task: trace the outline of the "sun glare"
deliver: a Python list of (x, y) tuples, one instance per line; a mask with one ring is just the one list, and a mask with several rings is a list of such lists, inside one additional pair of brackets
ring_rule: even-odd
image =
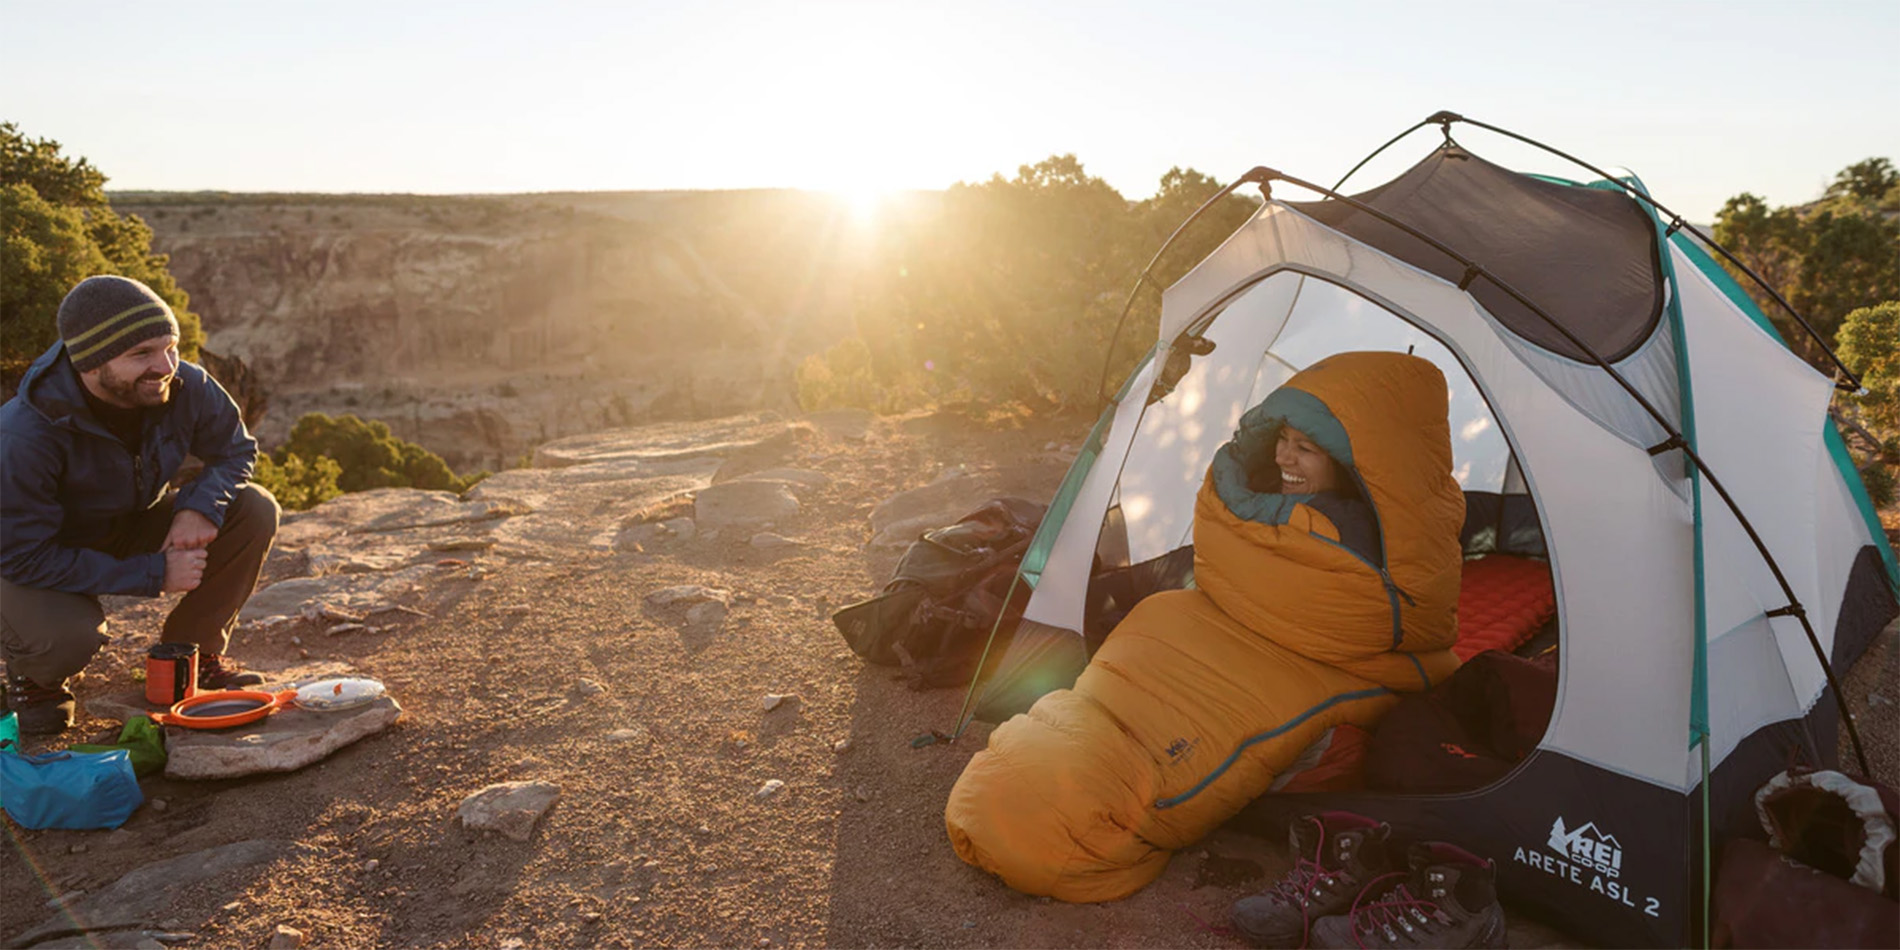
[(882, 187), (857, 185), (830, 189), (841, 201), (853, 224), (860, 226), (868, 226), (873, 222), (889, 194), (891, 190)]

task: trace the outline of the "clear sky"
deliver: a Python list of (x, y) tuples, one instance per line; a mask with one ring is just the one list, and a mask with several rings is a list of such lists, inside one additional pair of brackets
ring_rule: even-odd
[[(441, 193), (692, 188), (941, 188), (1070, 151), (1130, 198), (1147, 197), (1170, 165), (1192, 166), (1225, 181), (1257, 163), (1328, 184), (1379, 143), (1440, 108), (1533, 136), (1599, 164), (1636, 170), (1662, 201), (1703, 222), (1731, 195), (1751, 190), (1780, 205), (1815, 198), (1839, 168), (1876, 154), (1900, 160), (1900, 1), (1502, 2), (1055, 2), (988, 0), (945, 2), (402, 2), (395, 0), (56, 3), (0, 0), (0, 118), (92, 160), (118, 189)], [(1473, 129), (1458, 136), (1478, 153), (1515, 167), (1562, 173), (1567, 170)], [(1437, 136), (1427, 129), (1354, 183), (1368, 186), (1430, 149)]]

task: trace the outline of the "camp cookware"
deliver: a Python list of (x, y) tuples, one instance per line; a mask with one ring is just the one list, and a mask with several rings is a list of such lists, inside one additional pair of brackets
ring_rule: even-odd
[(386, 693), (380, 681), (362, 678), (333, 678), (275, 691), (249, 690), (227, 690), (202, 693), (177, 703), (168, 712), (153, 714), (152, 719), (162, 725), (199, 729), (218, 729), (250, 724), (290, 705), (318, 712), (329, 712), (354, 708), (374, 702)]
[(171, 706), (196, 695), (198, 650), (194, 643), (168, 643), (155, 644), (147, 653), (145, 694), (147, 701), (156, 705)]
[(255, 690), (227, 690), (203, 692), (174, 704), (168, 712), (154, 713), (150, 718), (162, 725), (201, 729), (218, 729), (248, 724), (261, 719), (294, 700), (297, 691), (287, 689), (274, 692)]

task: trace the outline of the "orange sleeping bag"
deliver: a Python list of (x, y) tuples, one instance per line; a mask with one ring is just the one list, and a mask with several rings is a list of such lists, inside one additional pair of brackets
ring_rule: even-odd
[[(1161, 872), (1171, 852), (1198, 839), (1267, 789), (1274, 777), (1326, 728), (1343, 722), (1369, 727), (1394, 701), (1394, 691), (1426, 689), (1456, 670), (1455, 640), (1464, 498), (1452, 477), (1445, 378), (1426, 360), (1395, 353), (1344, 353), (1305, 369), (1242, 417), (1239, 433), (1218, 452), (1197, 497), (1194, 526), (1196, 589), (1159, 593), (1140, 602), (1107, 639), (1072, 689), (1052, 692), (998, 728), (960, 776), (946, 806), (947, 833), (960, 856), (1023, 892), (1074, 901), (1111, 900), (1136, 892)], [(1344, 544), (1327, 497), (1254, 491), (1247, 473), (1272, 464), (1273, 441), (1287, 424), (1305, 433), (1352, 473), (1376, 526), (1376, 550), (1358, 551)]]

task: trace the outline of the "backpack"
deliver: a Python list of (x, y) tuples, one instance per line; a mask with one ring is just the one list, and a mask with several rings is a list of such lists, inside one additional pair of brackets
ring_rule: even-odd
[(1016, 570), (1047, 508), (1019, 497), (993, 499), (951, 525), (926, 531), (901, 557), (890, 580), (875, 597), (843, 608), (831, 618), (852, 650), (869, 663), (902, 667), (914, 690), (969, 683), (982, 657), (992, 629), (1012, 630), (1030, 593), (1022, 587), (1009, 597)]

